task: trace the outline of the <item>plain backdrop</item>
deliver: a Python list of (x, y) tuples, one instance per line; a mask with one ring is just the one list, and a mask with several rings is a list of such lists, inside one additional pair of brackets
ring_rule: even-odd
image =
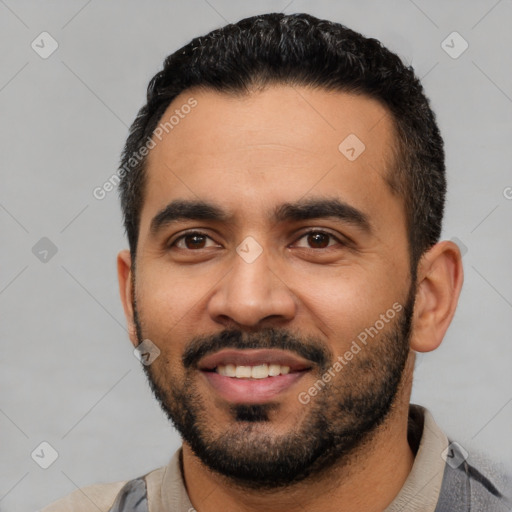
[[(160, 68), (164, 58), (196, 36), (253, 14), (273, 11), (306, 12), (342, 23), (369, 36), (376, 37), (415, 68), (432, 102), (445, 141), (449, 187), (443, 238), (455, 238), (464, 250), (465, 283), (457, 314), (440, 349), (418, 359), (412, 400), (428, 407), (444, 430), (470, 453), (480, 450), (511, 467), (512, 379), (512, 257), (512, 137), (512, 68), (510, 64), (512, 1), (452, 1), (260, 1), (198, 0), (176, 1), (0, 1), (0, 6), (0, 152), (1, 158), (0, 217), (2, 246), (0, 268), (0, 332), (2, 347), (0, 382), (0, 511), (29, 512), (87, 484), (132, 478), (167, 463), (181, 441), (152, 397), (128, 339), (118, 292), (115, 264), (116, 253), (126, 246), (116, 189), (99, 201), (91, 193), (115, 172), (128, 128), (144, 100), (147, 82)], [(53, 452), (40, 442), (48, 442), (59, 456), (47, 470), (39, 467)], [(57, 44), (58, 48), (47, 59), (40, 56)]]

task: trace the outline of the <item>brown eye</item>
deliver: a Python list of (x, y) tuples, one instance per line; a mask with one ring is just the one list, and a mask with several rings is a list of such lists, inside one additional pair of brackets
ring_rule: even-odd
[(195, 235), (188, 235), (183, 239), (187, 248), (192, 249), (203, 248), (206, 242), (206, 237), (205, 237), (201, 235), (193, 234)]
[(327, 232), (315, 230), (304, 233), (299, 240), (297, 244), (299, 247), (313, 249), (325, 249), (333, 245), (336, 245), (336, 243), (341, 244), (337, 238), (333, 235)]
[(313, 248), (324, 248), (328, 246), (331, 236), (324, 233), (318, 232), (314, 232), (307, 235), (307, 240), (309, 245)]
[(180, 249), (189, 250), (197, 250), (204, 249), (211, 246), (208, 245), (208, 241), (213, 242), (208, 236), (202, 233), (198, 232), (191, 232), (183, 235), (176, 239), (171, 245), (171, 247), (176, 247)]

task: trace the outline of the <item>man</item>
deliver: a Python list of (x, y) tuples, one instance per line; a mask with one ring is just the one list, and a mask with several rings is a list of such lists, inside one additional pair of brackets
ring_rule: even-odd
[(507, 478), (446, 438), (426, 409), (409, 404), (415, 353), (437, 349), (453, 317), (463, 280), (460, 250), (450, 241), (439, 242), (446, 189), (443, 143), (428, 101), (414, 72), (380, 44), (342, 26), (307, 15), (268, 14), (247, 19), (200, 37), (171, 55), (149, 85), (147, 102), (132, 125), (120, 169), (122, 206), (130, 249), (118, 254), (119, 286), (132, 342), (138, 349), (155, 396), (183, 438), (183, 445), (167, 466), (130, 481), (93, 486), (76, 492), (44, 510), (220, 512), (229, 511), (505, 511), (511, 508)]

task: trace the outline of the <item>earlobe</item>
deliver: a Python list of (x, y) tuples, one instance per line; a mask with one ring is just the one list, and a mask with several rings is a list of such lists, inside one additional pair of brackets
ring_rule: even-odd
[(117, 259), (117, 266), (119, 289), (121, 299), (127, 323), (128, 331), (130, 339), (133, 345), (137, 346), (138, 343), (133, 311), (133, 292), (134, 294), (132, 279), (132, 268), (131, 255), (129, 250), (124, 250), (119, 252)]
[(461, 255), (458, 246), (450, 241), (444, 241), (435, 245), (423, 255), (418, 266), (416, 297), (414, 311), (413, 330), (411, 338), (411, 349), (420, 352), (428, 352), (437, 348), (441, 343), (454, 315), (463, 283), (463, 271)]

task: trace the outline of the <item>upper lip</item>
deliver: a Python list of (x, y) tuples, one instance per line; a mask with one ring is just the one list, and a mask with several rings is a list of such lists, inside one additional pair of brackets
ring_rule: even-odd
[(277, 364), (290, 367), (290, 371), (298, 371), (310, 369), (312, 366), (311, 362), (283, 350), (275, 349), (245, 349), (241, 350), (231, 349), (223, 349), (223, 350), (206, 356), (201, 359), (198, 364), (199, 371), (214, 370), (217, 366), (222, 365), (233, 364), (237, 366), (255, 366), (263, 364)]

